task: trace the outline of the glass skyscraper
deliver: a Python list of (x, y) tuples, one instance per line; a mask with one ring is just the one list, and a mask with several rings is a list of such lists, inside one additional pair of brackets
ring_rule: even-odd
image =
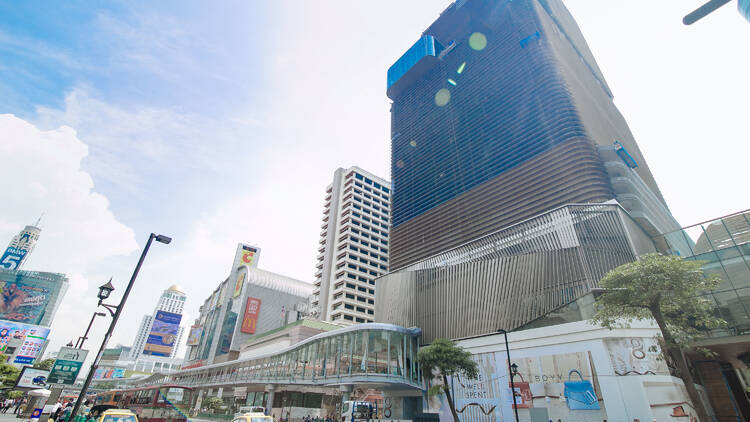
[(450, 5), (407, 52), (389, 69), (387, 94), (392, 101), (392, 221), (390, 256), (393, 271), (566, 204), (618, 201), (651, 236), (680, 228), (671, 215), (653, 177), (625, 121), (613, 103), (612, 94), (573, 17), (559, 0), (460, 0)]

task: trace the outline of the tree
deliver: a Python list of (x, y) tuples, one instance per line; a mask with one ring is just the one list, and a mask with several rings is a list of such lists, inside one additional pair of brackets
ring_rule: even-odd
[(12, 365), (6, 363), (9, 356), (0, 353), (0, 382), (3, 387), (14, 387), (19, 376), (21, 371), (20, 369)]
[(667, 361), (674, 363), (674, 374), (682, 379), (692, 402), (701, 421), (710, 421), (708, 414), (699, 396), (683, 352), (692, 348), (690, 344), (708, 330), (722, 326), (726, 322), (716, 317), (709, 301), (699, 296), (703, 293), (716, 288), (721, 281), (717, 275), (706, 276), (701, 269), (703, 262), (684, 260), (680, 257), (655, 254), (646, 254), (638, 261), (623, 265), (612, 270), (599, 282), (604, 291), (595, 303), (596, 313), (592, 321), (610, 329), (627, 325), (635, 320), (655, 320), (661, 331), (662, 352)]
[(215, 412), (219, 410), (223, 407), (224, 403), (222, 398), (216, 397), (208, 397), (210, 398), (206, 398), (203, 402), (203, 406)]
[(471, 353), (456, 345), (453, 341), (446, 339), (436, 339), (430, 345), (419, 350), (417, 357), (417, 361), (421, 366), (424, 373), (431, 379), (433, 375), (442, 377), (442, 384), (432, 386), (429, 390), (429, 395), (444, 393), (448, 403), (455, 422), (459, 422), (458, 416), (455, 406), (454, 400), (451, 394), (447, 378), (460, 375), (469, 379), (475, 379), (478, 375), (478, 365), (471, 357)]
[(54, 365), (55, 359), (45, 359), (34, 363), (33, 368), (45, 370), (51, 370), (53, 365)]

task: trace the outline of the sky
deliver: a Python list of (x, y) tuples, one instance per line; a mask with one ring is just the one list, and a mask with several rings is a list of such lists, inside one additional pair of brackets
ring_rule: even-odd
[[(113, 277), (115, 303), (125, 287), (150, 232), (173, 236), (172, 244), (152, 246), (110, 345), (131, 343), (143, 315), (152, 312), (161, 291), (176, 283), (187, 292), (185, 323), (192, 323), (203, 300), (228, 274), (238, 241), (261, 246), (260, 268), (312, 282), (324, 194), (336, 168), (355, 165), (390, 179), (389, 101), (385, 95), (386, 71), (450, 2), (441, 0), (313, 1), (168, 1), (133, 4), (124, 1), (0, 2), (0, 180), (4, 181), (5, 205), (0, 208), (0, 244), (44, 212), (41, 238), (24, 269), (66, 273), (71, 285), (52, 327), (50, 352), (81, 335), (96, 305), (96, 288)], [(690, 27), (681, 24), (682, 16), (701, 4), (702, 0), (566, 0), (566, 4), (578, 22), (676, 219), (685, 226), (750, 207), (744, 184), (750, 145), (746, 119), (750, 88), (750, 24), (738, 14), (734, 2)], [(86, 347), (97, 348), (107, 325), (99, 318)]]

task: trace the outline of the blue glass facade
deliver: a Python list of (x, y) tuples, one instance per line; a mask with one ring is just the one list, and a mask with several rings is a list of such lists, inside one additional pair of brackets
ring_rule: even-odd
[[(565, 204), (603, 202), (617, 197), (605, 165), (598, 148), (620, 140), (622, 149), (628, 152), (633, 164), (629, 166), (655, 194), (657, 201), (664, 201), (624, 120), (612, 103), (612, 96), (577, 25), (560, 0), (468, 0), (445, 10), (416, 43), (389, 71), (387, 94), (391, 100), (392, 188), (391, 269), (395, 269)], [(431, 39), (445, 48), (435, 56), (426, 55), (423, 43)]]
[(739, 12), (749, 21), (750, 21), (750, 0), (739, 0), (738, 5)]

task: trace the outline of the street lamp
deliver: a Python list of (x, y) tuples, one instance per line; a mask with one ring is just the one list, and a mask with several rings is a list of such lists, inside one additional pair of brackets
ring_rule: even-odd
[[(95, 318), (98, 316), (106, 316), (106, 314), (101, 312), (95, 312), (92, 316), (91, 320), (86, 330), (86, 331), (82, 337), (79, 337), (76, 343), (75, 348), (82, 349), (84, 343), (88, 338), (88, 334), (91, 328)], [(110, 284), (112, 283), (107, 283)]]
[(732, 0), (710, 0), (701, 6), (697, 9), (687, 15), (683, 19), (683, 23), (686, 25), (690, 25), (701, 19), (707, 15), (711, 13), (730, 2)]
[(106, 347), (130, 293), (153, 240), (165, 244), (169, 244), (172, 238), (162, 235), (158, 235), (151, 233), (132, 275), (128, 285), (120, 301), (119, 305), (112, 305), (104, 304), (103, 300), (107, 299), (114, 289), (111, 281), (100, 287), (97, 296), (99, 300), (98, 305), (105, 307), (110, 313), (113, 318), (103, 340), (99, 350), (93, 362), (90, 367), (87, 377), (82, 387), (75, 405), (71, 413), (70, 419), (74, 419), (78, 412), (83, 401), (94, 374), (97, 368), (103, 352)]
[(497, 332), (504, 334), (504, 340), (505, 344), (508, 367), (509, 371), (509, 375), (511, 387), (512, 405), (514, 410), (516, 422), (519, 422), (518, 410), (515, 397), (516, 397), (515, 386), (514, 381), (514, 377), (517, 373), (519, 367), (515, 363), (511, 364), (507, 334), (507, 331), (503, 329), (498, 329)]

